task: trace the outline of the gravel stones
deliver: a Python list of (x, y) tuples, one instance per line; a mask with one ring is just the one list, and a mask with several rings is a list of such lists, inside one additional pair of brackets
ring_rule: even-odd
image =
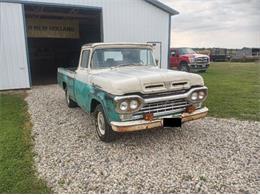
[(182, 128), (164, 129), (158, 129), (134, 133), (123, 134), (117, 141), (108, 144), (99, 141), (94, 128), (92, 115), (83, 112), (80, 108), (69, 109), (66, 105), (63, 91), (56, 85), (45, 86), (33, 88), (26, 99), (28, 103), (33, 125), (32, 136), (34, 140), (35, 163), (40, 177), (46, 180), (49, 186), (57, 193), (260, 193), (260, 122), (239, 121), (232, 119), (218, 119), (212, 118), (186, 123)]

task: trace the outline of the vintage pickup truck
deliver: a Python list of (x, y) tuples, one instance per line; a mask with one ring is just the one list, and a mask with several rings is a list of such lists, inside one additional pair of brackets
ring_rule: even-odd
[(58, 68), (58, 82), (65, 92), (66, 102), (69, 108), (79, 106), (85, 111), (94, 114), (97, 134), (102, 141), (108, 142), (114, 139), (119, 132), (128, 132), (161, 127), (167, 127), (180, 126), (185, 122), (202, 118), (206, 116), (208, 112), (207, 108), (202, 106), (207, 96), (208, 91), (201, 76), (195, 74), (158, 68), (153, 56), (153, 46), (148, 44), (120, 43), (97, 43), (84, 45), (81, 51), (78, 67), (69, 69)]

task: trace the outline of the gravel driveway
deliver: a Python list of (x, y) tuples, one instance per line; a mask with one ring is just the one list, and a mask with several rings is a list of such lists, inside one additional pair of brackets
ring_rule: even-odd
[(45, 179), (50, 187), (57, 193), (191, 193), (206, 193), (260, 193), (260, 123), (243, 121), (210, 118), (185, 124), (182, 129), (178, 128), (170, 129), (160, 129), (122, 135), (117, 141), (108, 144), (100, 142), (96, 135), (91, 116), (83, 112), (80, 108), (70, 109), (66, 107), (63, 91), (56, 85), (37, 87), (30, 91), (27, 100), (33, 123), (33, 136), (35, 143), (35, 158), (37, 169), (41, 178)]

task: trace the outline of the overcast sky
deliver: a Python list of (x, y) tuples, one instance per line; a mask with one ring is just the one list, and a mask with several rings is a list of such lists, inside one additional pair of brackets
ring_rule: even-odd
[(177, 47), (185, 46), (190, 47), (222, 47), (231, 48), (254, 47), (260, 47), (260, 0), (160, 0), (164, 3), (180, 12), (180, 14), (172, 17), (172, 34), (171, 45)]

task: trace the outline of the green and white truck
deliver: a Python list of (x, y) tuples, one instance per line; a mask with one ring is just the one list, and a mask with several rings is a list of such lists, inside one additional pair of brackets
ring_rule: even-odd
[(208, 109), (202, 105), (207, 97), (208, 91), (201, 76), (196, 74), (164, 69), (160, 69), (157, 65), (153, 56), (153, 46), (149, 44), (119, 43), (97, 43), (93, 44), (83, 45), (80, 56), (78, 68), (58, 68), (58, 82), (65, 92), (66, 102), (69, 108), (79, 106), (86, 112), (93, 113), (95, 117), (95, 123), (97, 134), (102, 141), (108, 142), (114, 139), (118, 133), (136, 131), (154, 128), (165, 127), (181, 126), (182, 123), (202, 118), (207, 115)]

